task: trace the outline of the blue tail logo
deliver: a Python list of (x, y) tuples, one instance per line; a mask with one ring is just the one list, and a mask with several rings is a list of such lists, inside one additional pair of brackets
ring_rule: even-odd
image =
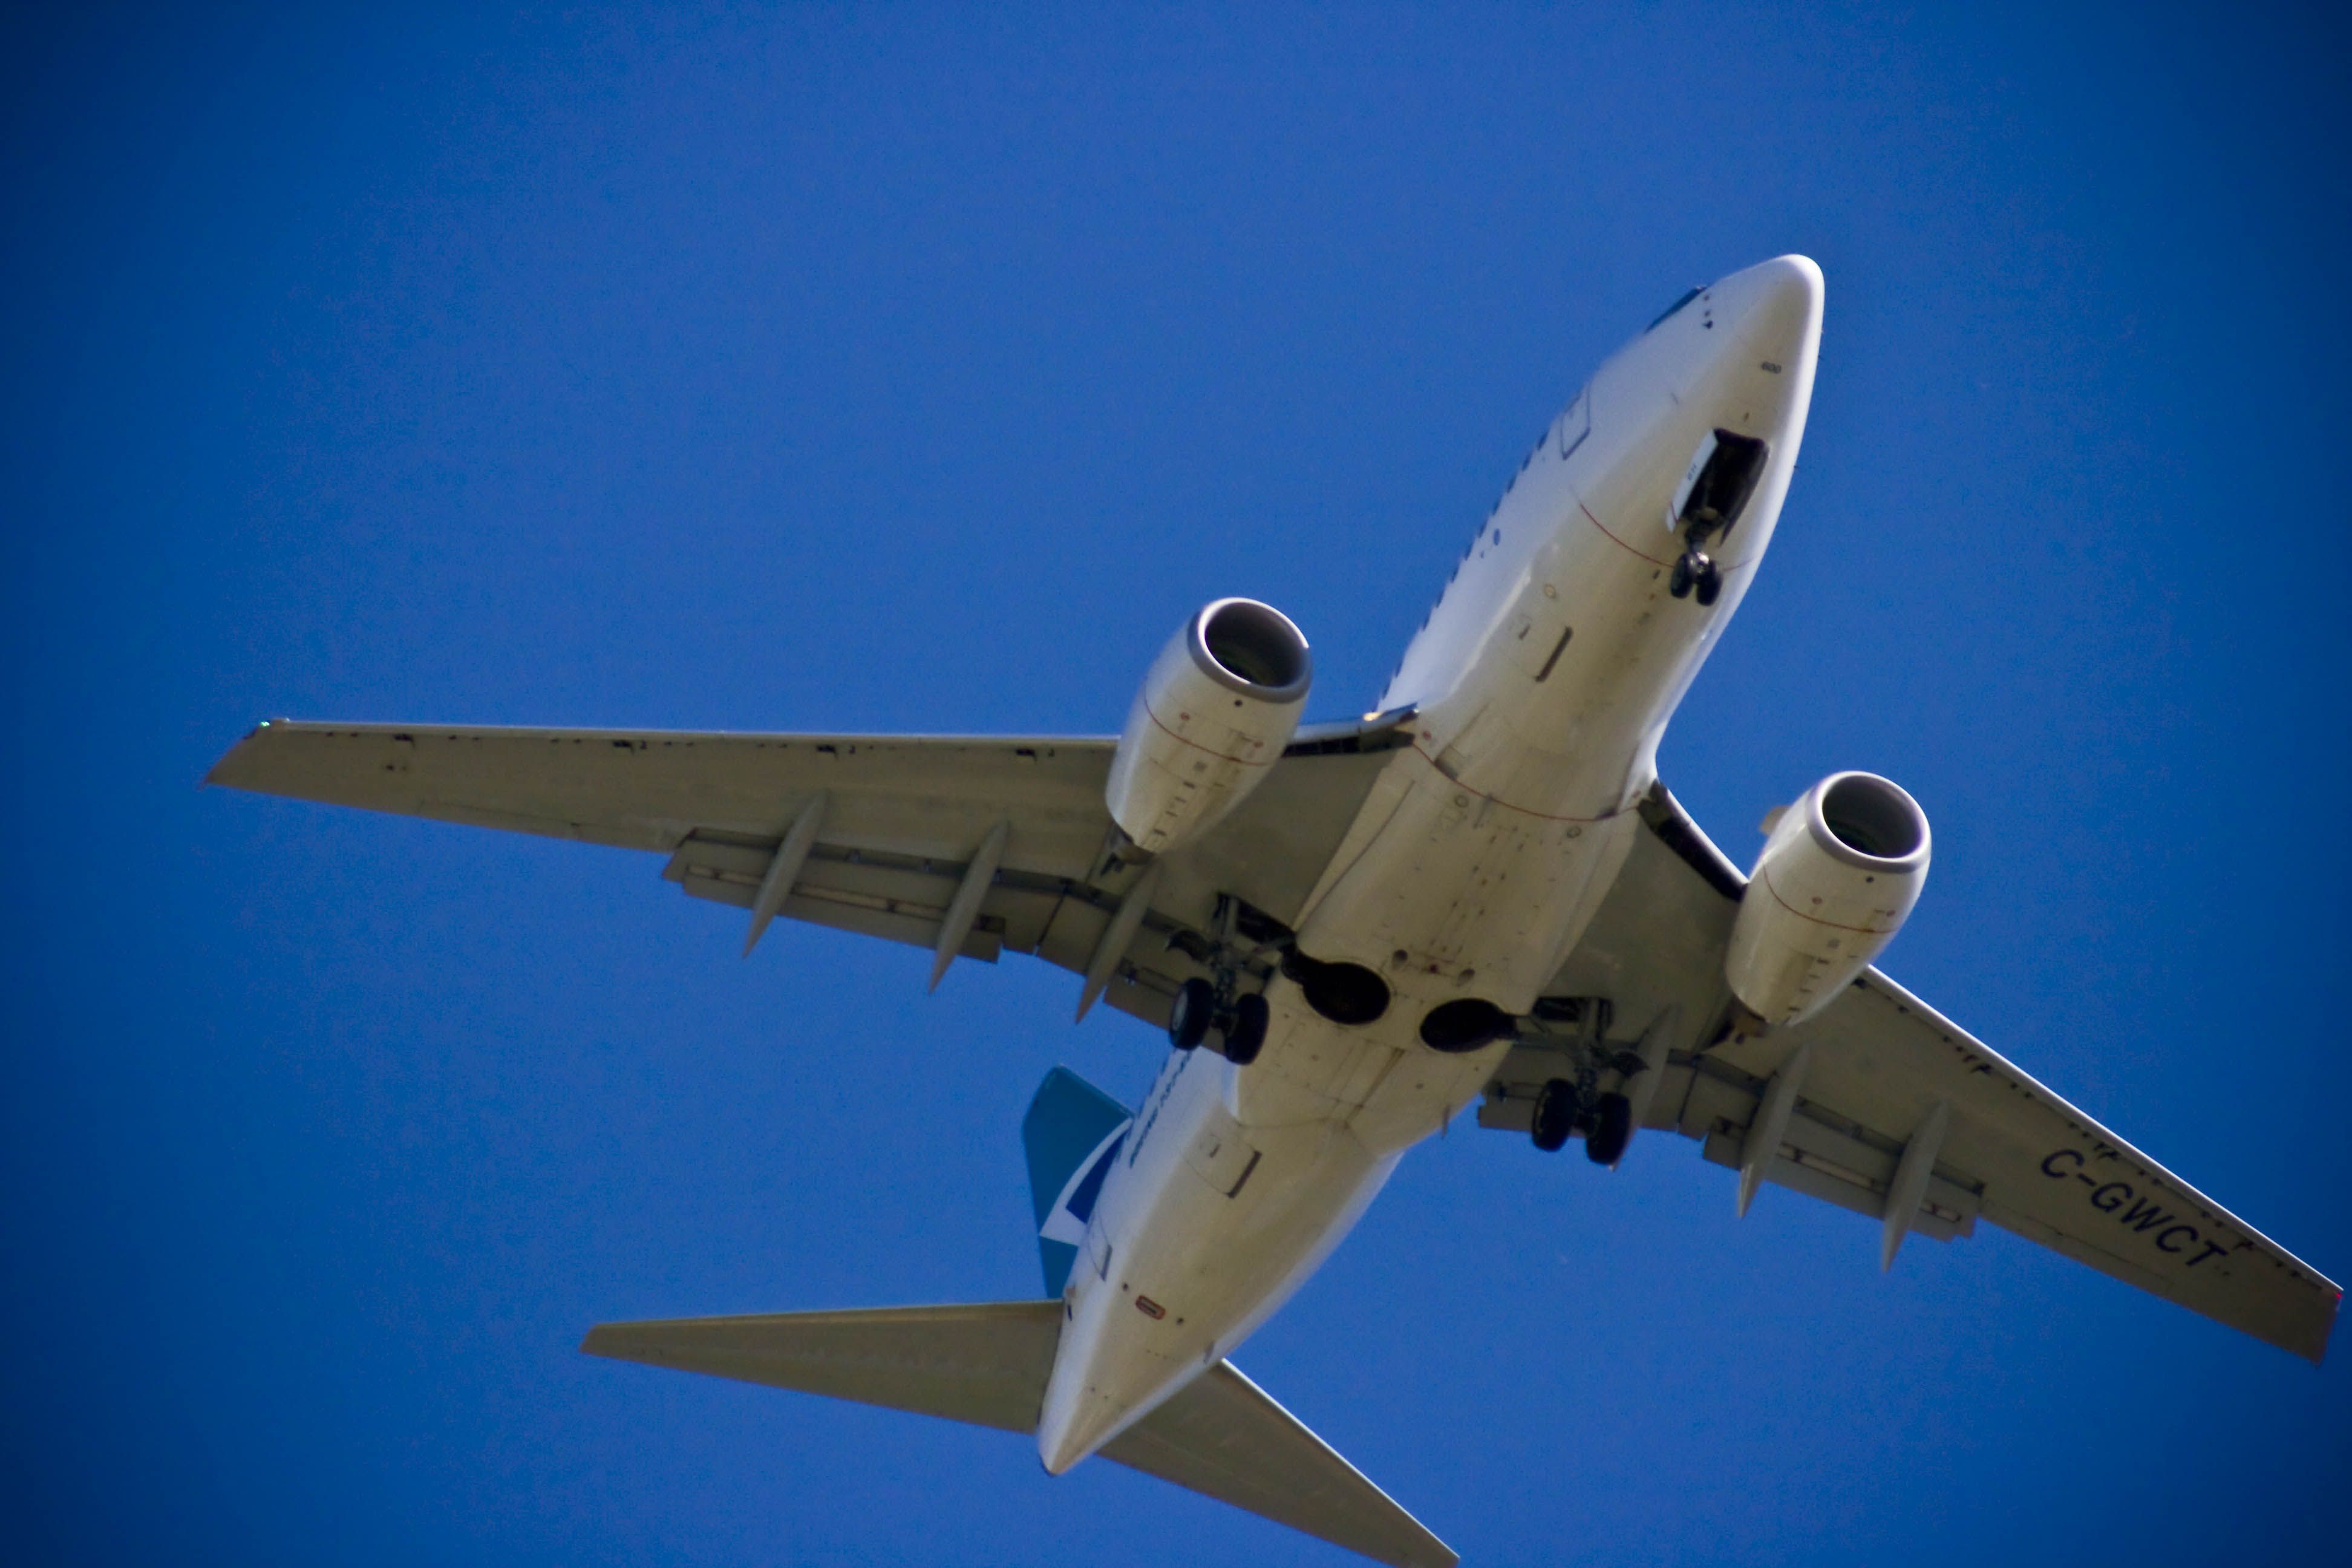
[(1057, 1067), (1045, 1078), (1024, 1115), (1022, 1131), (1047, 1296), (1059, 1296), (1084, 1240), (1087, 1226), (1132, 1118), (1127, 1108), (1066, 1069)]

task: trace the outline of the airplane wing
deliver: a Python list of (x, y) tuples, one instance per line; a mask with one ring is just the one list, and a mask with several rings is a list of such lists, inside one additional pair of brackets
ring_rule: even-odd
[[(2337, 1286), (1874, 968), (1812, 1020), (1748, 1039), (1722, 1038), (1729, 1001), (1722, 958), (1745, 879), (1660, 785), (1642, 805), (1644, 830), (1585, 939), (1549, 990), (1558, 997), (1611, 997), (1619, 1031), (1659, 1030), (1659, 1082), (1647, 1091), (1642, 1126), (1675, 1131), (1701, 1142), (1706, 1159), (1738, 1169), (1748, 1164), (1750, 1137), (1771, 1136), (1761, 1178), (1868, 1215), (1884, 1226), (1884, 1259), (1912, 1232), (1945, 1240), (1971, 1235), (1979, 1218), (2316, 1363), (2322, 1358), (2342, 1292)], [(1525, 1130), (1536, 1090), (1563, 1058), (1540, 1038), (1514, 1047), (1480, 1111), (1481, 1124)], [(1787, 1071), (1794, 1092), (1773, 1096), (1773, 1079)]]
[[(771, 916), (805, 921), (993, 962), (1005, 950), (1033, 953), (1085, 975), (1108, 1004), (1158, 1024), (1177, 984), (1200, 973), (1223, 891), (1290, 924), (1407, 722), (1304, 730), (1262, 786), (1199, 844), (1167, 858), (1148, 888), (1136, 868), (1109, 863), (1103, 788), (1113, 744), (1108, 739), (848, 736), (265, 723), (215, 764), (208, 784), (666, 854), (665, 875), (688, 893)], [(1549, 994), (1612, 997), (1621, 1027), (1675, 1029), (1642, 1124), (1683, 1131), (1716, 1163), (1742, 1167), (1749, 1131), (1781, 1120), (1761, 1177), (1883, 1220), (1898, 1189), (1919, 1188), (1890, 1245), (1915, 1232), (1943, 1239), (1971, 1234), (1979, 1217), (2315, 1361), (2323, 1353), (2340, 1289), (1874, 969), (1815, 1019), (1753, 1039), (1713, 1045), (1729, 1001), (1721, 958), (1745, 880), (1661, 786), (1642, 804), (1643, 825), (1617, 884)], [(1525, 1130), (1535, 1092), (1563, 1058), (1535, 1038), (1507, 1058), (1479, 1113), (1482, 1124)], [(1800, 1088), (1779, 1118), (1768, 1114), (1770, 1083), (1808, 1046)], [(1930, 1157), (1905, 1180), (1903, 1152), (1916, 1144)]]
[(933, 981), (957, 955), (994, 962), (1004, 950), (1033, 953), (1087, 976), (1087, 994), (1157, 1024), (1181, 981), (1201, 973), (1221, 893), (1231, 893), (1280, 921), (1292, 921), (1378, 773), (1383, 752), (1409, 742), (1401, 721), (1304, 729), (1262, 784), (1201, 842), (1166, 858), (1139, 894), (1143, 870), (1111, 860), (1104, 786), (1115, 742), (1108, 738), (877, 736), (444, 727), (268, 721), (221, 758), (205, 782), (232, 788), (665, 854), (665, 876), (690, 895), (751, 910), (748, 947), (776, 916), (904, 942), (936, 952)]

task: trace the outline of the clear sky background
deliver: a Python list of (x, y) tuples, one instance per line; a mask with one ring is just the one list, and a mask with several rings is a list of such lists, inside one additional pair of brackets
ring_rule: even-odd
[[(1164, 1047), (1132, 1019), (1067, 1023), (1076, 980), (1027, 961), (963, 965), (926, 998), (927, 953), (791, 928), (740, 961), (740, 912), (681, 899), (655, 858), (198, 790), (209, 763), (262, 716), (776, 729), (1109, 731), (1159, 643), (1209, 596), (1265, 596), (1315, 641), (1318, 719), (1362, 710), (1526, 447), (1599, 360), (1690, 284), (1791, 249), (1821, 261), (1830, 293), (1813, 420), (1775, 551), (1664, 745), (1667, 781), (1743, 863), (1763, 810), (1838, 767), (1889, 773), (1932, 814), (1937, 865), (1891, 972), (2336, 1279), (2349, 1277), (2347, 921), (2347, 37), (2317, 7), (1969, 6), (1865, 16), (1666, 5), (1634, 9), (1067, 7), (432, 15), (10, 7), (1, 25), (0, 434), (10, 837), (0, 1120), (0, 1448), (16, 1561), (278, 1563), (1341, 1563), (1336, 1551), (1104, 1463), (1050, 1481), (1018, 1438), (579, 1356), (582, 1331), (608, 1318), (1017, 1297), (1038, 1289), (1016, 1121), (1055, 1062), (1133, 1096)], [(1876, 1268), (1876, 1226), (1775, 1188), (1735, 1223), (1732, 1175), (1654, 1134), (1613, 1174), (1465, 1124), (1418, 1151), (1339, 1254), (1238, 1362), (1475, 1563), (2322, 1562), (2352, 1530), (2352, 1345), (2319, 1370), (1993, 1230)]]

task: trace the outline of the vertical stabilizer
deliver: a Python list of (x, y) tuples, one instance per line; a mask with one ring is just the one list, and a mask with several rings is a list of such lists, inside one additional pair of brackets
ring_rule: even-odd
[(1045, 1078), (1024, 1117), (1023, 1136), (1047, 1296), (1059, 1296), (1085, 1236), (1087, 1224), (1131, 1118), (1127, 1108), (1066, 1068), (1056, 1067)]

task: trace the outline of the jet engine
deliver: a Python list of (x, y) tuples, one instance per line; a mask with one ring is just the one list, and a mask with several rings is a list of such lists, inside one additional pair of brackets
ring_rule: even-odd
[(1731, 933), (1726, 974), (1736, 997), (1768, 1025), (1794, 1024), (1824, 1007), (1887, 945), (1916, 902), (1929, 866), (1931, 831), (1917, 802), (1894, 783), (1865, 772), (1832, 773), (1768, 821), (1769, 838), (1754, 868)]
[(1313, 674), (1308, 645), (1294, 623), (1271, 606), (1245, 598), (1225, 598), (1208, 604), (1172, 637), (1151, 666), (1127, 720), (1108, 775), (1106, 798), (1114, 821), (1138, 849), (1150, 856), (1164, 853), (1201, 834), (1234, 809), (1269, 772), (1297, 729)]

